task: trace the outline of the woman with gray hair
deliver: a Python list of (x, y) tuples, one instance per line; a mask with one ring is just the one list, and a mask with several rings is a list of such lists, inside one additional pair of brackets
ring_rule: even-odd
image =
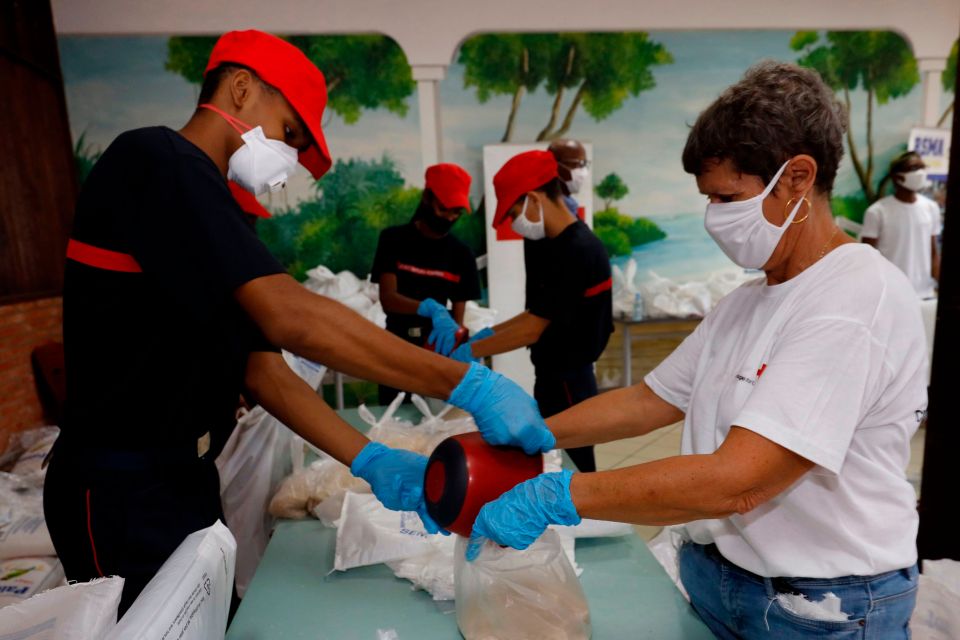
[(852, 241), (833, 222), (829, 199), (841, 156), (847, 117), (816, 73), (788, 64), (765, 62), (753, 67), (701, 114), (690, 132), (682, 162), (708, 200), (704, 225), (720, 247), (738, 265), (764, 272), (723, 299), (677, 349), (639, 384), (590, 399), (546, 421), (561, 448), (582, 446), (642, 435), (683, 419), (682, 455), (604, 473), (547, 473), (519, 485), (483, 508), (476, 522), (468, 558), (479, 554), (484, 537), (521, 549), (530, 544), (550, 523), (573, 524), (586, 517), (653, 525), (685, 523), (689, 541), (680, 549), (680, 575), (697, 612), (718, 637), (908, 637), (917, 584), (916, 496), (905, 476), (912, 437), (926, 412), (926, 350), (918, 302), (906, 277), (876, 251)]

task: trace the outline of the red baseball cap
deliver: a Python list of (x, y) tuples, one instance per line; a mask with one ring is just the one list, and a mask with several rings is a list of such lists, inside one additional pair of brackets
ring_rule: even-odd
[(534, 150), (518, 154), (506, 162), (493, 178), (493, 182), (497, 199), (497, 206), (493, 221), (493, 226), (498, 228), (509, 210), (522, 196), (542, 186), (558, 177), (558, 166), (555, 157), (548, 151)]
[(231, 179), (228, 183), (229, 188), (232, 195), (240, 207), (245, 213), (257, 216), (263, 218), (270, 218), (271, 214), (257, 199), (253, 194), (242, 187)]
[(442, 163), (428, 167), (425, 174), (426, 188), (436, 195), (442, 205), (447, 209), (464, 208), (471, 211), (469, 199), (469, 191), (471, 183), (471, 177), (467, 172), (457, 165), (448, 163)]
[(297, 47), (275, 36), (255, 30), (229, 32), (221, 36), (215, 45), (204, 73), (228, 63), (239, 64), (254, 70), (261, 79), (280, 91), (303, 121), (315, 141), (308, 149), (299, 154), (299, 162), (308, 169), (315, 179), (319, 179), (331, 167), (331, 159), (321, 127), (322, 115), (327, 102), (327, 90), (324, 75)]

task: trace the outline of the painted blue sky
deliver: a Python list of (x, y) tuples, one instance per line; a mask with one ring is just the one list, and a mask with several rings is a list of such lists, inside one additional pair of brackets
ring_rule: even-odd
[[(621, 175), (631, 189), (620, 208), (628, 214), (658, 217), (702, 211), (703, 202), (690, 177), (683, 173), (679, 160), (688, 127), (702, 108), (752, 64), (766, 58), (794, 60), (797, 55), (787, 47), (792, 32), (652, 32), (651, 38), (663, 43), (674, 56), (675, 63), (654, 69), (656, 88), (626, 102), (624, 107), (602, 122), (594, 122), (581, 110), (570, 135), (594, 143), (596, 179), (614, 170)], [(163, 70), (166, 48), (166, 37), (100, 37), (64, 36), (59, 40), (71, 125), (75, 138), (85, 131), (90, 144), (104, 149), (115, 136), (126, 129), (157, 124), (179, 127), (190, 114), (198, 90), (177, 75)], [(441, 86), (442, 119), (445, 159), (464, 165), (474, 176), (479, 176), (482, 145), (500, 140), (509, 109), (510, 96), (497, 97), (480, 106), (471, 90), (464, 90), (462, 66), (453, 64)], [(334, 156), (375, 158), (387, 153), (398, 161), (409, 183), (421, 185), (417, 101), (414, 93), (406, 118), (383, 111), (368, 112), (352, 127), (333, 115), (327, 127), (327, 137)], [(876, 110), (876, 149), (881, 152), (904, 142), (910, 127), (920, 118), (920, 86), (909, 95)], [(545, 122), (552, 98), (541, 91), (525, 96), (518, 120), (515, 142), (534, 137)], [(275, 205), (289, 204), (310, 192), (310, 183), (303, 172)], [(858, 188), (848, 161), (843, 164), (836, 191), (842, 194)], [(864, 94), (854, 95), (853, 126), (859, 138), (863, 135)], [(480, 181), (474, 180), (478, 195)]]

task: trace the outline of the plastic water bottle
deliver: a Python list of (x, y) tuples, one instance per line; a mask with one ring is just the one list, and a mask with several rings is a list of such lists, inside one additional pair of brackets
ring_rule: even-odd
[(632, 320), (636, 322), (642, 321), (644, 317), (644, 306), (642, 296), (640, 292), (635, 292), (633, 309)]

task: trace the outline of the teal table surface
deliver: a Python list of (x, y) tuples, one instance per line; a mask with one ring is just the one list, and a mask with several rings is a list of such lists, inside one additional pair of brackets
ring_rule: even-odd
[[(410, 582), (395, 577), (385, 565), (358, 568), (343, 572), (332, 572), (336, 532), (313, 520), (279, 522), (260, 565), (226, 636), (228, 640), (333, 639), (377, 640), (377, 629), (395, 629), (400, 640), (453, 640), (460, 637), (454, 613), (446, 613), (426, 592), (413, 590)], [(580, 580), (589, 603), (594, 640), (711, 638), (712, 637), (638, 536), (625, 536), (617, 538), (579, 539), (576, 545), (576, 562), (585, 570)], [(341, 415), (354, 426), (366, 430), (355, 410), (342, 410)], [(404, 407), (400, 416), (417, 420), (418, 411)], [(372, 408), (378, 416), (383, 409)]]

